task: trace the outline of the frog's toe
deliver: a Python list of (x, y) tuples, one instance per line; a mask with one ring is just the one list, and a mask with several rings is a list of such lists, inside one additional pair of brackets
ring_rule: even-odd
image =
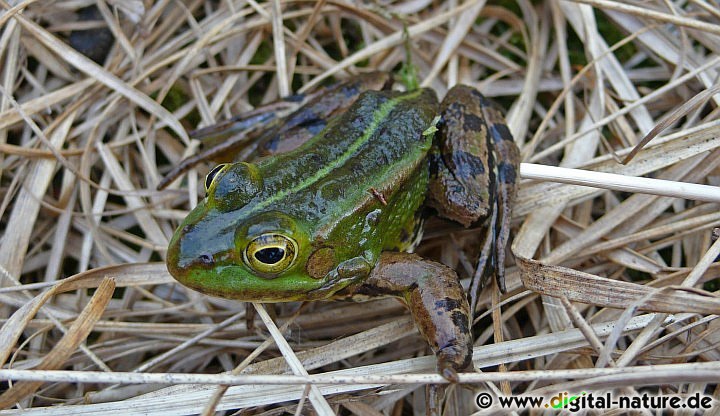
[(444, 368), (438, 368), (439, 374), (444, 378), (452, 383), (458, 383), (459, 381), (458, 374), (457, 372), (454, 368), (450, 367), (446, 367)]
[(472, 356), (472, 351), (471, 346), (468, 348), (454, 344), (442, 348), (436, 353), (438, 372), (444, 378), (453, 383), (459, 382), (458, 371), (462, 371), (470, 365)]

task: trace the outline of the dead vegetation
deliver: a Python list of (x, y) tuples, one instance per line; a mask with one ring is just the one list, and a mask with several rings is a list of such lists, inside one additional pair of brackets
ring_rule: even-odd
[[(720, 414), (720, 351), (718, 269), (713, 263), (720, 250), (710, 235), (720, 222), (718, 181), (720, 8), (714, 0), (620, 2), (604, 0), (488, 2), (294, 2), (89, 0), (41, 1), (0, 1), (0, 311), (0, 378), (12, 381), (2, 388), (1, 407), (45, 414), (186, 414), (243, 409), (241, 414), (332, 413), (372, 415), (424, 413), (424, 384), (442, 381), (434, 371), (435, 362), (400, 304), (390, 298), (366, 303), (323, 302), (279, 305), (273, 318), (257, 304), (256, 328), (247, 329), (244, 304), (200, 295), (173, 283), (162, 262), (173, 229), (203, 194), (201, 181), (212, 163), (202, 163), (162, 192), (155, 189), (159, 179), (183, 158), (199, 150), (186, 131), (213, 124), (279, 98), (367, 70), (395, 70), (404, 58), (402, 30), (406, 21), (422, 83), (444, 94), (450, 84), (472, 84), (507, 109), (507, 122), (521, 148), (524, 162), (620, 174), (628, 183), (617, 191), (607, 179), (575, 181), (592, 187), (524, 179), (514, 213), (514, 253), (504, 296), (486, 288), (476, 329), (475, 372), (447, 393), (446, 414), (472, 414), (477, 393), (544, 395), (614, 392), (625, 397), (643, 393), (715, 396), (712, 414)], [(430, 221), (420, 253), (454, 266), (465, 279), (472, 275), (477, 230), (448, 229)], [(637, 175), (667, 180), (648, 192)], [(649, 139), (627, 164), (618, 163), (644, 138)], [(714, 185), (693, 190), (681, 183)]]

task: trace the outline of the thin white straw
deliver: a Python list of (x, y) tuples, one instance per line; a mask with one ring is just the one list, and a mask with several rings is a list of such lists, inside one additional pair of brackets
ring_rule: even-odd
[(720, 187), (690, 183), (640, 177), (635, 177), (609, 173), (525, 163), (521, 163), (520, 170), (520, 176), (525, 179), (532, 179), (558, 182), (614, 190), (674, 197), (709, 202), (720, 202)]

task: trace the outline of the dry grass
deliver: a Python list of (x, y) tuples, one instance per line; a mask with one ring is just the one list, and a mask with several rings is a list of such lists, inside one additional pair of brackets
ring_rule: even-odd
[[(717, 186), (720, 149), (719, 95), (720, 9), (715, 0), (619, 2), (605, 0), (486, 2), (293, 2), (88, 0), (37, 1), (0, 2), (0, 244), (1, 378), (13, 380), (0, 397), (1, 408), (60, 414), (182, 414), (241, 409), (243, 414), (332, 413), (371, 415), (423, 413), (424, 384), (442, 381), (434, 372), (434, 361), (400, 304), (391, 299), (362, 303), (323, 302), (279, 305), (273, 318), (258, 304), (255, 329), (246, 328), (244, 304), (199, 295), (174, 283), (161, 263), (174, 228), (202, 195), (202, 179), (211, 164), (202, 163), (165, 191), (154, 190), (160, 178), (183, 158), (198, 150), (185, 131), (215, 123), (287, 94), (369, 69), (392, 70), (403, 59), (401, 15), (406, 20), (423, 82), (441, 94), (457, 81), (473, 85), (508, 109), (508, 125), (522, 149), (524, 162), (619, 174), (624, 187), (614, 188), (614, 179), (571, 179), (580, 186), (563, 184), (573, 172), (546, 182), (551, 173), (526, 164), (522, 183), (514, 216), (516, 262), (509, 268), (508, 293), (499, 297), (486, 288), (481, 301), (491, 311), (479, 317), (474, 365), (479, 372), (462, 376), (471, 385), (449, 389), (446, 414), (470, 414), (477, 391), (551, 396), (561, 392), (707, 394), (715, 397), (713, 414), (720, 415), (720, 338), (718, 286), (720, 243), (712, 243), (711, 232), (720, 222), (718, 188), (683, 186), (680, 182)], [(479, 230), (449, 230), (431, 221), (420, 253), (454, 266), (464, 278), (473, 274), (473, 247)], [(87, 28), (105, 28), (114, 45), (102, 67), (68, 46), (71, 34)], [(80, 8), (96, 3), (98, 16), (79, 21)], [(625, 165), (619, 163), (642, 139), (651, 140)], [(634, 177), (648, 176), (665, 180), (648, 185)], [(216, 384), (232, 385), (223, 395)]]

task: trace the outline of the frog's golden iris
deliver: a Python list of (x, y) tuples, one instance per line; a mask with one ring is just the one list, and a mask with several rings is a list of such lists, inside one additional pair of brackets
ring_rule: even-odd
[(270, 278), (286, 270), (292, 265), (296, 258), (297, 254), (297, 244), (293, 239), (284, 235), (275, 233), (266, 233), (255, 238), (249, 243), (244, 251), (244, 260), (247, 265), (262, 276)]

